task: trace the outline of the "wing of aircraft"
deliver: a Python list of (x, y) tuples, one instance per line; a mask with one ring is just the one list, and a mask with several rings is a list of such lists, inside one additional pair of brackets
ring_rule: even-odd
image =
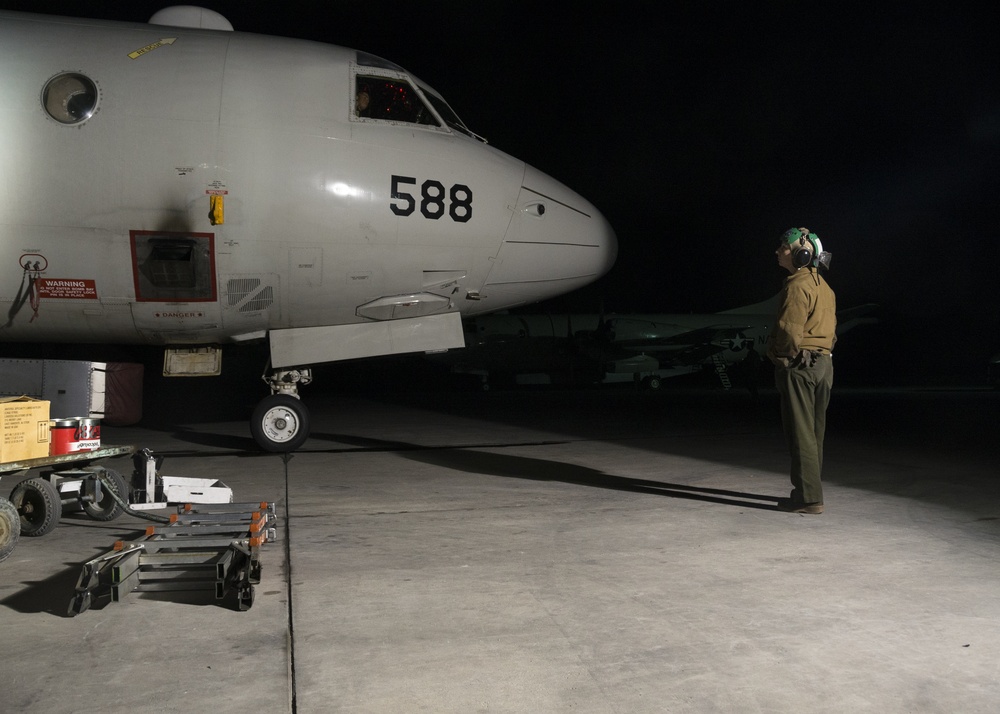
[(308, 435), (308, 413), (298, 396), (298, 386), (311, 381), (311, 364), (378, 355), (453, 349), (464, 345), (462, 318), (539, 301), (586, 285), (610, 269), (618, 248), (613, 230), (595, 206), (554, 179), (489, 145), (467, 128), (439, 93), (403, 68), (362, 51), (305, 41), (240, 33), (215, 12), (184, 6), (158, 12), (147, 25), (0, 12), (0, 103), (0, 343), (157, 344), (167, 349), (166, 370), (175, 374), (218, 371), (220, 346), (265, 341), (271, 359), (265, 378), (273, 393), (256, 409), (250, 426), (257, 442), (268, 451), (294, 451)]
[[(775, 318), (779, 294), (769, 300), (718, 313), (705, 314), (563, 315), (497, 314), (474, 317), (466, 321), (466, 348), (437, 358), (451, 364), (454, 371), (480, 375), (486, 384), (491, 374), (504, 373), (529, 383), (563, 377), (595, 381), (633, 380), (651, 389), (659, 388), (662, 379), (713, 368), (726, 388), (730, 386), (727, 369), (749, 358), (765, 358), (768, 334)], [(860, 324), (872, 323), (875, 305), (864, 305), (838, 312), (838, 335)]]

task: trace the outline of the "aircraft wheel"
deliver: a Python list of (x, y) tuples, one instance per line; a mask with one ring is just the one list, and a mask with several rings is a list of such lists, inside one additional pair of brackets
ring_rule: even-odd
[(98, 472), (103, 476), (101, 485), (102, 497), (100, 501), (94, 502), (83, 502), (82, 506), (85, 512), (90, 518), (100, 521), (110, 521), (120, 516), (123, 512), (122, 508), (109, 492), (110, 488), (108, 484), (110, 482), (114, 488), (115, 493), (124, 501), (128, 502), (128, 488), (123, 477), (117, 471), (102, 467)]
[(255, 409), (250, 424), (252, 436), (257, 444), (265, 451), (276, 453), (291, 452), (300, 447), (308, 438), (310, 426), (308, 409), (299, 399), (286, 395), (273, 395), (262, 400)]
[(645, 389), (651, 391), (658, 390), (661, 386), (661, 378), (655, 375), (651, 375), (646, 377), (642, 380), (642, 384)]
[(49, 481), (38, 478), (31, 478), (19, 484), (13, 489), (10, 499), (20, 517), (20, 534), (29, 537), (43, 536), (55, 528), (61, 515), (61, 499), (56, 489)]
[(20, 531), (20, 524), (18, 512), (11, 502), (4, 498), (0, 498), (0, 562), (4, 561), (11, 553), (14, 549), (19, 539)]

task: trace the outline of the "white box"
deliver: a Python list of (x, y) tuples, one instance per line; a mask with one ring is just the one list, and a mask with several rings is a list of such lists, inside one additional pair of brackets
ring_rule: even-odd
[(232, 489), (216, 479), (162, 476), (163, 499), (169, 503), (206, 503), (210, 504), (229, 503), (233, 501)]

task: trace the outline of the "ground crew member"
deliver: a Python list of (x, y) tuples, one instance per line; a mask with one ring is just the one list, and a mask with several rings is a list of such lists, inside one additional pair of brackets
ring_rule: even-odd
[(824, 510), (821, 478), (826, 414), (833, 382), (832, 350), (836, 340), (836, 309), (835, 294), (820, 273), (820, 267), (828, 268), (831, 255), (823, 251), (819, 237), (805, 228), (791, 228), (783, 234), (776, 252), (779, 266), (790, 272), (780, 296), (776, 323), (768, 339), (768, 357), (775, 365), (775, 379), (780, 398), (783, 427), (788, 441), (791, 459), (790, 475), (792, 490), (789, 499), (779, 502), (779, 508), (796, 513), (819, 514)]

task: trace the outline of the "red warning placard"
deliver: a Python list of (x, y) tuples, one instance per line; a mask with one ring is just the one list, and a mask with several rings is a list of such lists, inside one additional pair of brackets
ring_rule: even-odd
[(82, 299), (97, 299), (96, 281), (89, 279), (66, 279), (38, 278), (35, 282), (35, 287), (39, 298)]

